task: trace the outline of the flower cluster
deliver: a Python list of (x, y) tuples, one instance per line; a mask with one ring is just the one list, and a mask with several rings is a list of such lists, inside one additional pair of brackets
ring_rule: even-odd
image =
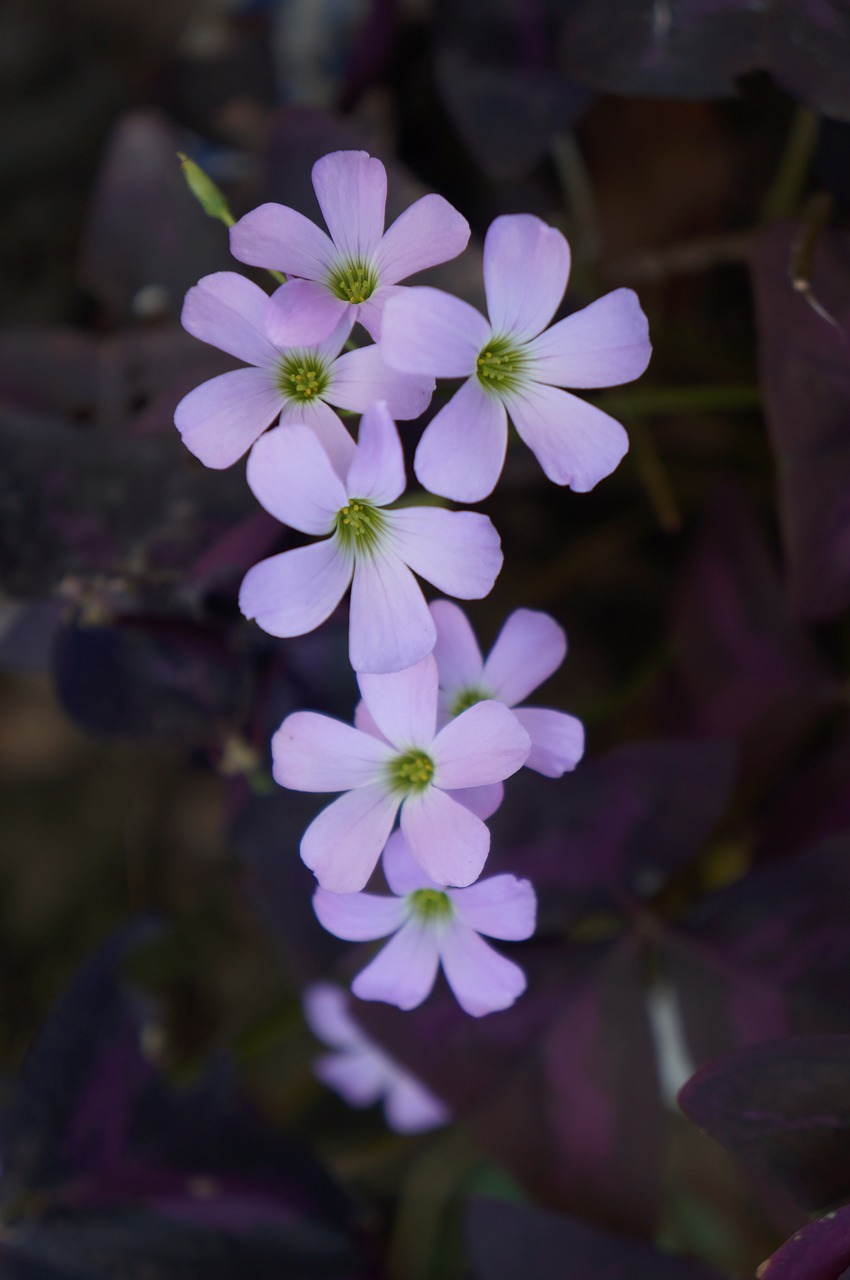
[[(293, 209), (269, 203), (245, 215), (231, 230), (231, 252), (242, 262), (286, 275), (272, 296), (237, 273), (223, 272), (202, 279), (186, 296), (182, 321), (189, 332), (247, 364), (197, 387), (180, 402), (174, 418), (186, 444), (208, 467), (227, 467), (249, 451), (246, 479), (258, 502), (283, 524), (312, 540), (253, 565), (239, 591), (242, 613), (277, 638), (307, 634), (332, 615), (350, 587), (349, 654), (362, 696), (351, 725), (307, 710), (288, 715), (272, 739), (274, 778), (287, 789), (340, 794), (307, 826), (300, 855), (318, 881), (313, 907), (321, 925), (341, 939), (364, 942), (391, 937), (351, 984), (354, 995), (411, 1009), (427, 997), (441, 968), (462, 1009), (476, 1017), (509, 1007), (526, 988), (523, 970), (482, 940), (523, 941), (535, 931), (536, 898), (530, 883), (506, 874), (481, 879), (491, 844), (486, 821), (502, 802), (505, 781), (525, 765), (553, 779), (576, 767), (584, 747), (581, 722), (562, 712), (523, 703), (559, 667), (567, 651), (564, 632), (551, 616), (523, 608), (509, 615), (486, 660), (463, 611), (448, 599), (426, 600), (417, 579), (461, 601), (481, 599), (490, 593), (503, 562), (498, 532), (484, 514), (405, 499), (405, 463), (396, 421), (418, 419), (431, 400), (437, 378), (465, 379), (421, 433), (413, 464), (418, 482), (434, 496), (475, 503), (494, 490), (505, 462), (509, 419), (553, 482), (586, 492), (618, 465), (629, 444), (621, 424), (566, 390), (621, 384), (642, 374), (650, 354), (646, 321), (634, 292), (621, 288), (553, 324), (569, 278), (570, 252), (563, 234), (530, 214), (497, 217), (485, 237), (483, 267), (488, 316), (439, 289), (402, 285), (409, 276), (461, 254), (470, 235), (466, 220), (440, 196), (425, 195), (385, 230), (386, 174), (382, 163), (362, 152), (336, 152), (316, 162), (312, 179), (328, 234)], [(401, 1128), (419, 1128), (446, 1118), (442, 1105), (409, 1079), (356, 1029), (333, 991), (322, 987), (307, 997), (307, 1015), (317, 1033), (341, 1052), (319, 1064), (319, 1074), (357, 1105), (385, 1096)], [(379, 864), (391, 896), (365, 891)], [(337, 412), (360, 416), (356, 434)], [(372, 341), (352, 343), (356, 324)]]

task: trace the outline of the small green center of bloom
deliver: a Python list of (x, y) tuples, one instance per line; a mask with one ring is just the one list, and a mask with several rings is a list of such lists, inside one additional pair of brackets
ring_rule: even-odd
[(492, 698), (492, 694), (483, 688), (469, 687), (458, 692), (450, 704), (448, 709), (452, 719), (479, 702)]
[(433, 923), (446, 920), (451, 917), (453, 910), (451, 901), (446, 893), (435, 889), (419, 889), (407, 896), (412, 915), (423, 922), (428, 923)]
[(337, 264), (331, 271), (328, 281), (329, 289), (341, 300), (352, 303), (362, 303), (370, 297), (379, 284), (376, 271), (362, 260), (356, 259)]
[(520, 385), (527, 366), (527, 358), (525, 352), (508, 338), (502, 337), (493, 337), (477, 356), (476, 371), (479, 381), (486, 389), (496, 393), (512, 391)]
[(395, 758), (389, 765), (389, 779), (391, 787), (396, 791), (405, 794), (424, 792), (430, 784), (434, 773), (434, 764), (430, 757), (421, 750), (413, 750)]
[(371, 552), (378, 546), (385, 522), (382, 512), (371, 502), (358, 498), (350, 498), (347, 504), (337, 512), (335, 520), (336, 533), (344, 549), (361, 553)]
[(329, 385), (329, 375), (326, 361), (314, 351), (291, 353), (282, 358), (278, 370), (278, 385), (281, 392), (287, 399), (306, 404), (321, 399)]

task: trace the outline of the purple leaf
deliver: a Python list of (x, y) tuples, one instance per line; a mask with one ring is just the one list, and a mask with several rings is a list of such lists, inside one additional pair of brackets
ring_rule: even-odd
[(807, 620), (831, 618), (850, 602), (850, 366), (847, 355), (850, 326), (850, 235), (828, 232), (818, 240), (813, 259), (812, 294), (836, 323), (830, 323), (792, 286), (788, 272), (799, 228), (785, 224), (762, 231), (752, 263), (760, 338), (760, 361), (768, 424), (776, 456), (783, 537), (790, 568), (790, 593), (795, 612)]
[(469, 1202), (466, 1224), (467, 1236), (475, 1280), (515, 1280), (521, 1276), (526, 1280), (572, 1280), (709, 1280), (719, 1274), (698, 1262), (661, 1253), (640, 1242), (600, 1230), (583, 1222), (529, 1205), (475, 1198)]
[(755, 1171), (779, 1183), (808, 1211), (820, 1210), (850, 1193), (850, 1099), (846, 1085), (850, 1066), (850, 1034), (774, 1041), (744, 1048), (708, 1064), (691, 1079), (680, 1094), (680, 1105), (690, 1119)]
[(831, 1280), (843, 1280), (850, 1267), (850, 1209), (845, 1207), (801, 1228), (758, 1269), (758, 1280)]

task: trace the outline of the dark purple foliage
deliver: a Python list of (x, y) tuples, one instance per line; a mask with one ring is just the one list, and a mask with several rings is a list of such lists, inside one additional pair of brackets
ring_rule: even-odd
[(759, 1280), (766, 1276), (771, 1280), (840, 1280), (847, 1275), (850, 1264), (850, 1209), (844, 1208), (827, 1214), (822, 1218), (802, 1228), (766, 1261), (759, 1270)]

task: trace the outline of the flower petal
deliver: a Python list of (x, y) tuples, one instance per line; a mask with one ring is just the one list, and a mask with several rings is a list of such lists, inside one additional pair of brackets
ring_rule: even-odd
[(247, 368), (228, 372), (203, 383), (183, 397), (175, 409), (174, 420), (186, 447), (207, 466), (216, 469), (226, 468), (239, 459), (262, 433), (276, 420), (283, 406), (283, 398), (273, 384), (266, 370)]
[(525, 975), (518, 966), (495, 951), (476, 932), (457, 922), (452, 929), (447, 930), (440, 941), (440, 957), (447, 980), (462, 1009), (472, 1016), (477, 1017), (509, 1008), (527, 987)]
[(384, 360), (391, 367), (408, 372), (441, 377), (462, 377), (474, 372), (478, 355), (491, 334), (491, 329), (484, 317), (469, 304), (441, 290), (423, 286), (404, 289), (386, 302), (381, 322), (381, 349)]
[(379, 285), (370, 297), (362, 303), (356, 305), (356, 314), (357, 320), (366, 330), (376, 344), (380, 339), (382, 328), (384, 309), (388, 300), (392, 297), (405, 291), (405, 286), (387, 285)]
[(254, 495), (264, 508), (282, 522), (304, 533), (318, 535), (331, 533), (334, 527), (334, 517), (347, 501), (345, 488), (315, 434), (309, 427), (295, 425), (280, 427), (266, 434), (257, 442), (248, 459), (247, 480)]
[(417, 1007), (429, 994), (435, 981), (439, 962), (437, 942), (434, 932), (413, 921), (409, 921), (356, 977), (352, 983), (351, 990), (360, 999), (382, 1001), (406, 1010)]
[(382, 283), (393, 284), (415, 273), (455, 258), (466, 248), (470, 235), (470, 228), (465, 218), (441, 196), (431, 193), (417, 200), (395, 220), (385, 233), (376, 251), (375, 260)]
[(402, 897), (423, 888), (438, 888), (435, 882), (430, 878), (413, 858), (402, 831), (398, 828), (389, 838), (382, 855), (382, 867), (386, 881), (392, 893)]
[(357, 679), (365, 703), (380, 731), (400, 752), (419, 747), (427, 749), (433, 740), (436, 725), (437, 687), (437, 672), (433, 659), (428, 655), (410, 667), (392, 674), (377, 675), (361, 674)]
[(398, 898), (362, 893), (337, 894), (319, 887), (314, 891), (313, 902), (314, 911), (323, 928), (338, 938), (350, 941), (364, 941), (385, 937), (397, 930), (404, 922), (407, 912), (405, 902)]
[(443, 791), (432, 786), (422, 793), (406, 797), (401, 808), (400, 821), (410, 852), (426, 873), (438, 885), (469, 885), (478, 878), (488, 855), (491, 835), (484, 823), (469, 810)]
[(482, 701), (463, 712), (442, 728), (433, 742), (432, 753), (435, 763), (434, 786), (454, 790), (505, 780), (523, 766), (530, 750), (530, 739), (514, 714), (499, 701)]
[(532, 936), (535, 930), (537, 903), (535, 891), (530, 881), (510, 875), (498, 875), (480, 881), (464, 889), (451, 890), (449, 894), (459, 920), (477, 933), (504, 940), (523, 940)]
[(481, 653), (473, 630), (464, 612), (453, 602), (445, 600), (432, 601), (429, 607), (437, 629), (437, 638), (434, 650), (434, 657), (437, 665), (440, 689), (452, 692), (480, 687), (482, 681), (483, 663)]
[(377, 739), (333, 718), (314, 712), (295, 712), (286, 717), (272, 738), (273, 774), (279, 784), (290, 789), (311, 792), (334, 792), (378, 785), (392, 753), (391, 748)]
[(359, 673), (382, 674), (397, 672), (414, 665), (431, 652), (435, 638), (435, 629), (422, 592), (413, 574), (393, 550), (385, 550), (370, 558), (360, 558), (355, 562), (350, 605), (349, 654), (352, 668)]
[(421, 484), (430, 492), (462, 502), (478, 502), (492, 492), (503, 470), (508, 439), (507, 414), (502, 400), (483, 389), (476, 378), (470, 378), (434, 417), (423, 432), (414, 458), (414, 471)]
[(385, 1116), (388, 1126), (397, 1133), (410, 1134), (424, 1132), (446, 1123), (453, 1117), (448, 1106), (411, 1075), (399, 1069), (387, 1090), (384, 1107)]
[(565, 632), (551, 616), (543, 612), (519, 608), (511, 614), (505, 622), (483, 668), (483, 680), (495, 698), (511, 707), (520, 702), (556, 671), (566, 657), (567, 645)]
[(519, 434), (535, 455), (547, 477), (557, 484), (568, 485), (577, 492), (587, 492), (615, 469), (628, 449), (628, 436), (621, 425), (601, 410), (564, 391), (536, 383), (522, 394), (512, 395), (507, 401), (507, 408)]
[(324, 156), (315, 163), (312, 170), (312, 182), (322, 212), (334, 243), (345, 256), (356, 259), (370, 259), (378, 246), (384, 227), (387, 183), (384, 165), (363, 151), (339, 151)]
[(250, 569), (243, 580), (239, 594), (239, 606), (245, 617), (256, 620), (259, 626), (269, 634), (283, 638), (307, 634), (327, 619), (340, 601), (351, 580), (351, 564), (339, 552), (335, 539), (327, 539), (318, 543), (284, 552), (261, 561)]
[(403, 508), (386, 514), (394, 535), (394, 549), (411, 569), (440, 590), (463, 599), (479, 599), (490, 593), (503, 561), (499, 536), (489, 518), (479, 513), (465, 511), (457, 512), (435, 507)]
[(266, 334), (266, 317), (270, 297), (259, 286), (235, 272), (219, 272), (204, 277), (186, 293), (180, 322), (191, 335), (255, 366), (266, 367), (276, 364), (278, 354)]
[(344, 793), (321, 811), (305, 831), (300, 848), (302, 860), (313, 872), (322, 887), (336, 894), (350, 894), (362, 890), (372, 873), (392, 828), (398, 808), (398, 800), (379, 788), (365, 787)]
[(371, 345), (342, 354), (334, 363), (331, 384), (325, 394), (329, 402), (341, 408), (362, 413), (378, 400), (386, 401), (389, 412), (394, 419), (407, 420), (418, 417), (429, 404), (435, 386), (433, 377), (403, 373), (387, 367), (377, 346)]
[(478, 817), (485, 821), (500, 809), (504, 797), (504, 786), (502, 782), (494, 783), (448, 791), (449, 795)]
[(238, 220), (230, 230), (230, 248), (234, 258), (251, 265), (278, 270), (288, 275), (314, 280), (324, 280), (335, 255), (331, 241), (323, 231), (306, 217), (292, 208), (274, 203), (266, 203), (251, 211)]
[(490, 225), (484, 243), (483, 268), (489, 316), (494, 334), (522, 341), (538, 335), (551, 320), (563, 297), (569, 276), (570, 252), (568, 244), (562, 233), (533, 215), (519, 214), (498, 216)]
[(349, 1002), (346, 993), (330, 983), (317, 982), (311, 985), (305, 992), (302, 1003), (305, 1020), (314, 1036), (328, 1046), (336, 1048), (346, 1048), (363, 1044), (365, 1037), (348, 1013)]
[(312, 281), (295, 278), (277, 289), (270, 299), (266, 321), (269, 337), (276, 347), (283, 348), (314, 346), (328, 337), (347, 314), (351, 304), (335, 297), (324, 285)]
[(609, 293), (588, 306), (557, 323), (529, 344), (528, 351), (533, 361), (535, 380), (562, 387), (589, 388), (619, 385), (639, 377), (647, 367), (651, 355), (647, 319), (633, 290), (622, 288)]
[(355, 1050), (342, 1053), (322, 1055), (313, 1063), (313, 1071), (317, 1079), (337, 1093), (351, 1106), (360, 1108), (370, 1106), (384, 1096), (387, 1082), (387, 1075), (384, 1063), (379, 1055), (368, 1047), (361, 1046)]
[(521, 707), (514, 709), (514, 714), (529, 734), (532, 746), (524, 766), (549, 777), (561, 777), (565, 772), (573, 770), (584, 754), (585, 736), (582, 722), (565, 712), (540, 708)]
[(357, 449), (346, 478), (346, 486), (350, 497), (364, 498), (382, 506), (394, 501), (404, 492), (406, 482), (403, 450), (397, 430), (384, 401), (372, 404), (363, 414), (358, 431)]
[(355, 452), (355, 442), (334, 410), (322, 401), (317, 400), (307, 405), (291, 401), (284, 405), (280, 419), (281, 425), (306, 425), (314, 432), (329, 458), (334, 470), (341, 478), (345, 476)]

